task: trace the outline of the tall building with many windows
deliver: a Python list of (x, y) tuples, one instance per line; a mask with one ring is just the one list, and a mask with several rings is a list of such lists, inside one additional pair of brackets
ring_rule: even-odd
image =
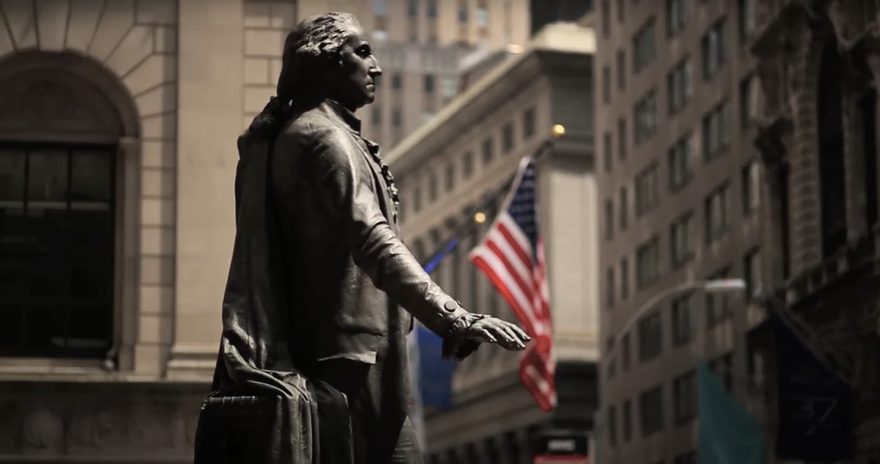
[[(606, 463), (696, 463), (696, 363), (707, 361), (736, 397), (743, 399), (752, 394), (747, 381), (746, 331), (758, 318), (748, 310), (744, 297), (693, 292), (666, 299), (662, 297), (670, 288), (691, 281), (729, 277), (758, 278), (760, 245), (759, 208), (761, 199), (760, 166), (752, 141), (755, 100), (754, 60), (748, 47), (753, 30), (753, 0), (653, 1), (599, 0), (596, 5), (597, 50), (595, 66), (597, 105), (596, 131), (601, 233), (600, 243), (603, 355), (600, 375), (601, 419), (597, 440)], [(648, 303), (654, 307), (638, 320), (632, 318)]]

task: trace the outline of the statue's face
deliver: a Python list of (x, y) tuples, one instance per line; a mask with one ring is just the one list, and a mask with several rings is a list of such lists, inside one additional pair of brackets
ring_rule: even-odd
[(360, 27), (355, 27), (347, 41), (340, 51), (341, 71), (334, 83), (336, 88), (336, 97), (340, 103), (351, 109), (359, 108), (373, 102), (375, 98), (376, 77), (382, 74), (381, 70), (363, 31)]

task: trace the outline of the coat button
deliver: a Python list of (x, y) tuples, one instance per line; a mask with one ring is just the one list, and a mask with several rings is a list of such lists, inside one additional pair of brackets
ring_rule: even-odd
[(449, 301), (445, 302), (443, 306), (446, 311), (453, 312), (457, 309), (459, 305), (456, 301), (452, 300), (447, 300)]

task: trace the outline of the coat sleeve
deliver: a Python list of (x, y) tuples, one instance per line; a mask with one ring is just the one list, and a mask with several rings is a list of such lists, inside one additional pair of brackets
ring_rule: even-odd
[[(366, 159), (355, 145), (345, 140), (348, 135), (337, 129), (317, 129), (301, 149), (309, 159), (303, 164), (306, 172), (302, 173), (315, 181), (317, 193), (323, 208), (342, 226), (355, 263), (368, 275), (374, 284), (431, 330), (456, 345), (460, 345), (461, 340), (448, 340), (455, 337), (451, 332), (453, 321), (469, 313), (433, 281), (393, 230), (380, 208), (371, 170)], [(461, 349), (456, 349), (458, 356), (462, 355)]]

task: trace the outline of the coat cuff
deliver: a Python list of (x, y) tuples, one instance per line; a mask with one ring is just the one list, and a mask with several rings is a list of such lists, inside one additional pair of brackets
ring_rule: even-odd
[(467, 338), (468, 330), (472, 324), (479, 320), (486, 318), (488, 315), (483, 314), (465, 313), (456, 318), (443, 338), (442, 354), (443, 358), (449, 358), (453, 356), (459, 360), (462, 360), (475, 351), (479, 347), (480, 342)]

